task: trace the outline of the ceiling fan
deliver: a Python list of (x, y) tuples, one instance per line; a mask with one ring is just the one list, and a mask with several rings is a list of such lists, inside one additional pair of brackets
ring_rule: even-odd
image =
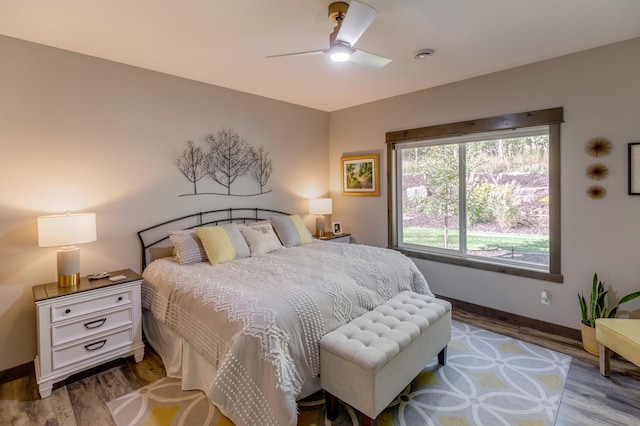
[(329, 5), (329, 20), (336, 24), (333, 32), (330, 36), (330, 47), (327, 49), (285, 54), (267, 56), (267, 58), (301, 55), (329, 54), (332, 60), (336, 62), (350, 61), (363, 66), (376, 70), (380, 69), (389, 63), (391, 59), (353, 48), (354, 45), (378, 15), (378, 11), (366, 4), (356, 0), (352, 0), (350, 4), (343, 2), (334, 2)]

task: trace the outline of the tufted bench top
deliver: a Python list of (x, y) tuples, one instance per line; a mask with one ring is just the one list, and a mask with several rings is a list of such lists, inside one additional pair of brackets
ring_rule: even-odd
[(336, 355), (353, 364), (368, 370), (376, 371), (386, 364), (415, 339), (426, 329), (451, 310), (451, 303), (429, 296), (406, 291), (388, 300), (383, 304), (329, 333), (322, 338), (321, 343), (323, 349)]

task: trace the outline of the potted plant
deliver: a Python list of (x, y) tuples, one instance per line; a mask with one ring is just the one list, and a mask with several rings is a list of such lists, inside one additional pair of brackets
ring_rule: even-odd
[(593, 354), (598, 355), (599, 351), (595, 335), (595, 323), (597, 318), (615, 318), (619, 306), (624, 303), (634, 299), (640, 296), (640, 291), (628, 294), (620, 299), (614, 307), (608, 309), (606, 298), (608, 291), (604, 289), (604, 282), (600, 280), (596, 274), (594, 274), (592, 288), (588, 303), (588, 305), (583, 294), (578, 294), (582, 316), (581, 327), (583, 346), (586, 351)]

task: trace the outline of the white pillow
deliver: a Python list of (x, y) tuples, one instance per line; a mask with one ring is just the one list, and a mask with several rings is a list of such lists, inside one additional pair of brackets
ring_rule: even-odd
[(282, 248), (280, 241), (275, 233), (271, 223), (267, 222), (263, 222), (249, 225), (241, 225), (240, 230), (248, 245), (252, 256), (254, 256), (268, 253)]

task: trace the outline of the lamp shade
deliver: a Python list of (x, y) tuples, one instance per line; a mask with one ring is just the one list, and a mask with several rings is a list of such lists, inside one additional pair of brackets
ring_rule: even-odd
[(317, 199), (309, 199), (309, 214), (315, 215), (319, 215), (332, 214), (332, 198), (319, 198)]
[(96, 241), (96, 218), (95, 213), (86, 213), (74, 214), (66, 213), (68, 214), (57, 215), (41, 216), (37, 218), (38, 238), (38, 246), (43, 247), (66, 246)]

